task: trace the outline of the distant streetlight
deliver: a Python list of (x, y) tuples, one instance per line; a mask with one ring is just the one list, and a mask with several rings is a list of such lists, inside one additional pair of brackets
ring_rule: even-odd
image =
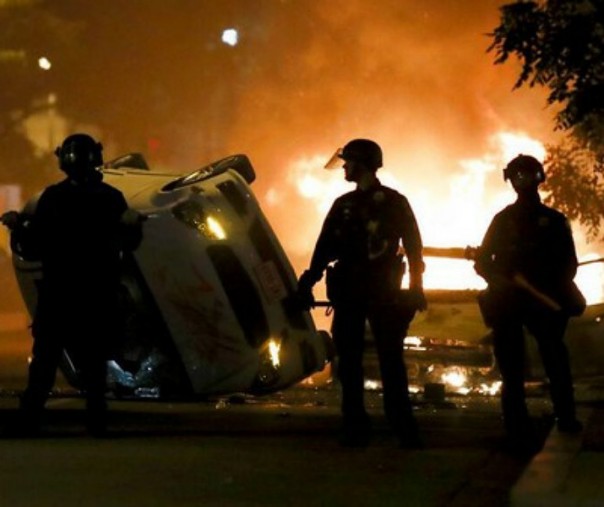
[(237, 30), (233, 28), (230, 28), (223, 30), (221, 41), (225, 44), (233, 47), (237, 45), (239, 36)]
[[(55, 142), (55, 131), (54, 127), (55, 121), (55, 109), (57, 98), (55, 94), (51, 92), (47, 94), (48, 136), (48, 141), (49, 151), (53, 149)], [(38, 59), (38, 65), (40, 69), (47, 71), (51, 69), (52, 65), (51, 61), (47, 57), (43, 56)]]
[(38, 60), (38, 64), (41, 69), (44, 70), (51, 70), (49, 69), (53, 66), (52, 65), (49, 59), (45, 57), (40, 57)]

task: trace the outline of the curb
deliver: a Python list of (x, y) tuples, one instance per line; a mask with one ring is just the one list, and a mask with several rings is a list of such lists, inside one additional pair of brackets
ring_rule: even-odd
[[(602, 499), (587, 500), (571, 497), (568, 493), (568, 485), (572, 475), (573, 463), (581, 452), (584, 433), (573, 435), (560, 433), (554, 425), (547, 439), (541, 452), (534, 457), (510, 492), (510, 507), (540, 507), (545, 506), (552, 507), (575, 506), (602, 506)], [(589, 421), (593, 410), (586, 409), (579, 412), (579, 419), (583, 421)]]

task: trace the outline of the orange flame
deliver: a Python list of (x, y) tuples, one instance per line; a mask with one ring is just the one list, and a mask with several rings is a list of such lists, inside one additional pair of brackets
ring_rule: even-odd
[[(395, 173), (386, 168), (380, 170), (379, 177), (383, 184), (402, 190), (408, 197), (416, 215), (425, 245), (437, 247), (452, 247), (478, 246), (494, 214), (516, 199), (512, 188), (504, 184), (503, 179), (497, 179), (497, 186), (493, 184), (493, 176), (499, 172), (507, 162), (520, 153), (532, 155), (542, 161), (545, 156), (545, 147), (540, 142), (523, 133), (501, 131), (491, 137), (489, 151), (480, 157), (457, 160), (455, 169), (446, 178), (447, 187), (444, 193), (435, 190), (436, 182), (442, 187), (443, 181), (431, 180), (429, 172), (417, 182), (407, 181), (408, 175)], [(297, 196), (309, 205), (308, 221), (297, 225), (296, 236), (287, 234), (284, 239), (285, 249), (298, 255), (309, 258), (323, 219), (335, 198), (355, 188), (343, 180), (341, 172), (322, 170), (328, 155), (321, 154), (294, 160), (288, 167), (288, 185), (294, 188)], [(464, 260), (433, 258), (426, 258), (424, 284), (427, 289), (480, 289), (485, 287), (485, 281), (475, 274), (472, 263)], [(580, 268), (577, 282), (591, 304), (603, 300), (604, 265), (600, 263)], [(274, 205), (289, 198), (285, 190), (272, 187), (266, 195), (267, 204)], [(585, 249), (582, 259), (593, 258), (598, 255), (587, 248), (584, 233), (575, 231), (575, 241)], [(390, 167), (397, 167), (396, 161)], [(415, 175), (419, 172), (416, 166)]]

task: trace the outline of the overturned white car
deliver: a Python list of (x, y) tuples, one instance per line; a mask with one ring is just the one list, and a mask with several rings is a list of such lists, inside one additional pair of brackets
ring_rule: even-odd
[[(238, 392), (258, 394), (283, 389), (323, 369), (330, 358), (330, 338), (326, 332), (316, 330), (310, 314), (290, 302), (296, 283), (294, 272), (249, 186), (255, 178), (255, 171), (245, 155), (231, 156), (187, 175), (161, 174), (148, 169), (142, 157), (132, 154), (107, 163), (103, 167), (105, 181), (121, 190), (130, 206), (148, 217), (143, 226), (143, 239), (138, 249), (124, 259), (122, 302), (127, 316), (126, 339), (120, 352), (109, 365), (109, 383), (116, 394), (151, 397), (198, 396)], [(13, 260), (19, 285), (29, 311), (33, 313), (36, 303), (35, 279), (41, 276), (39, 265), (14, 255)], [(65, 350), (62, 372), (72, 385), (79, 388), (79, 371), (73, 357)], [(25, 211), (32, 211), (36, 204), (36, 198), (25, 205)]]

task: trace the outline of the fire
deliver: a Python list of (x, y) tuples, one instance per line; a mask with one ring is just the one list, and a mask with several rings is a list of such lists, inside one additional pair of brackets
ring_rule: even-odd
[[(527, 134), (502, 131), (492, 135), (488, 152), (479, 157), (457, 160), (446, 178), (431, 179), (427, 169), (422, 177), (422, 167), (415, 167), (413, 174), (392, 172), (388, 167), (405, 167), (397, 163), (395, 154), (387, 157), (387, 167), (380, 170), (379, 177), (383, 184), (398, 189), (408, 197), (417, 218), (425, 245), (435, 247), (453, 247), (478, 246), (494, 214), (516, 199), (514, 191), (497, 177), (507, 162), (520, 153), (530, 154), (542, 161), (545, 156), (545, 147)], [(290, 249), (299, 256), (309, 258), (322, 221), (336, 197), (355, 188), (345, 181), (340, 171), (330, 171), (322, 169), (329, 155), (315, 155), (294, 160), (288, 168), (288, 183), (309, 206), (308, 220), (301, 225), (295, 237), (285, 238), (286, 249)], [(429, 289), (481, 289), (486, 286), (484, 280), (476, 275), (471, 262), (457, 259), (426, 258), (426, 270), (424, 276), (424, 286)], [(591, 304), (603, 300), (602, 277), (604, 273), (604, 265), (600, 263), (581, 268), (576, 281)], [(267, 203), (274, 204), (292, 199), (286, 195), (287, 190), (272, 188), (267, 192)], [(582, 231), (575, 231), (576, 243), (584, 243)], [(586, 252), (582, 259), (593, 258), (598, 254)], [(419, 180), (411, 180), (419, 174)]]
[(479, 393), (486, 395), (494, 396), (498, 394), (501, 390), (502, 382), (498, 380), (490, 383), (482, 383), (479, 388)]
[(441, 377), (443, 382), (444, 383), (458, 389), (464, 387), (467, 382), (467, 377), (463, 371), (459, 368), (453, 368), (455, 369), (450, 369), (444, 372)]
[[(588, 304), (602, 303), (603, 298), (604, 262), (593, 262), (580, 267), (577, 274), (575, 281), (583, 293), (586, 299)], [(591, 253), (584, 256), (581, 260), (585, 262), (600, 259), (600, 256), (594, 253)]]
[(268, 347), (271, 364), (275, 367), (280, 366), (280, 356), (281, 344), (272, 338), (269, 342)]

